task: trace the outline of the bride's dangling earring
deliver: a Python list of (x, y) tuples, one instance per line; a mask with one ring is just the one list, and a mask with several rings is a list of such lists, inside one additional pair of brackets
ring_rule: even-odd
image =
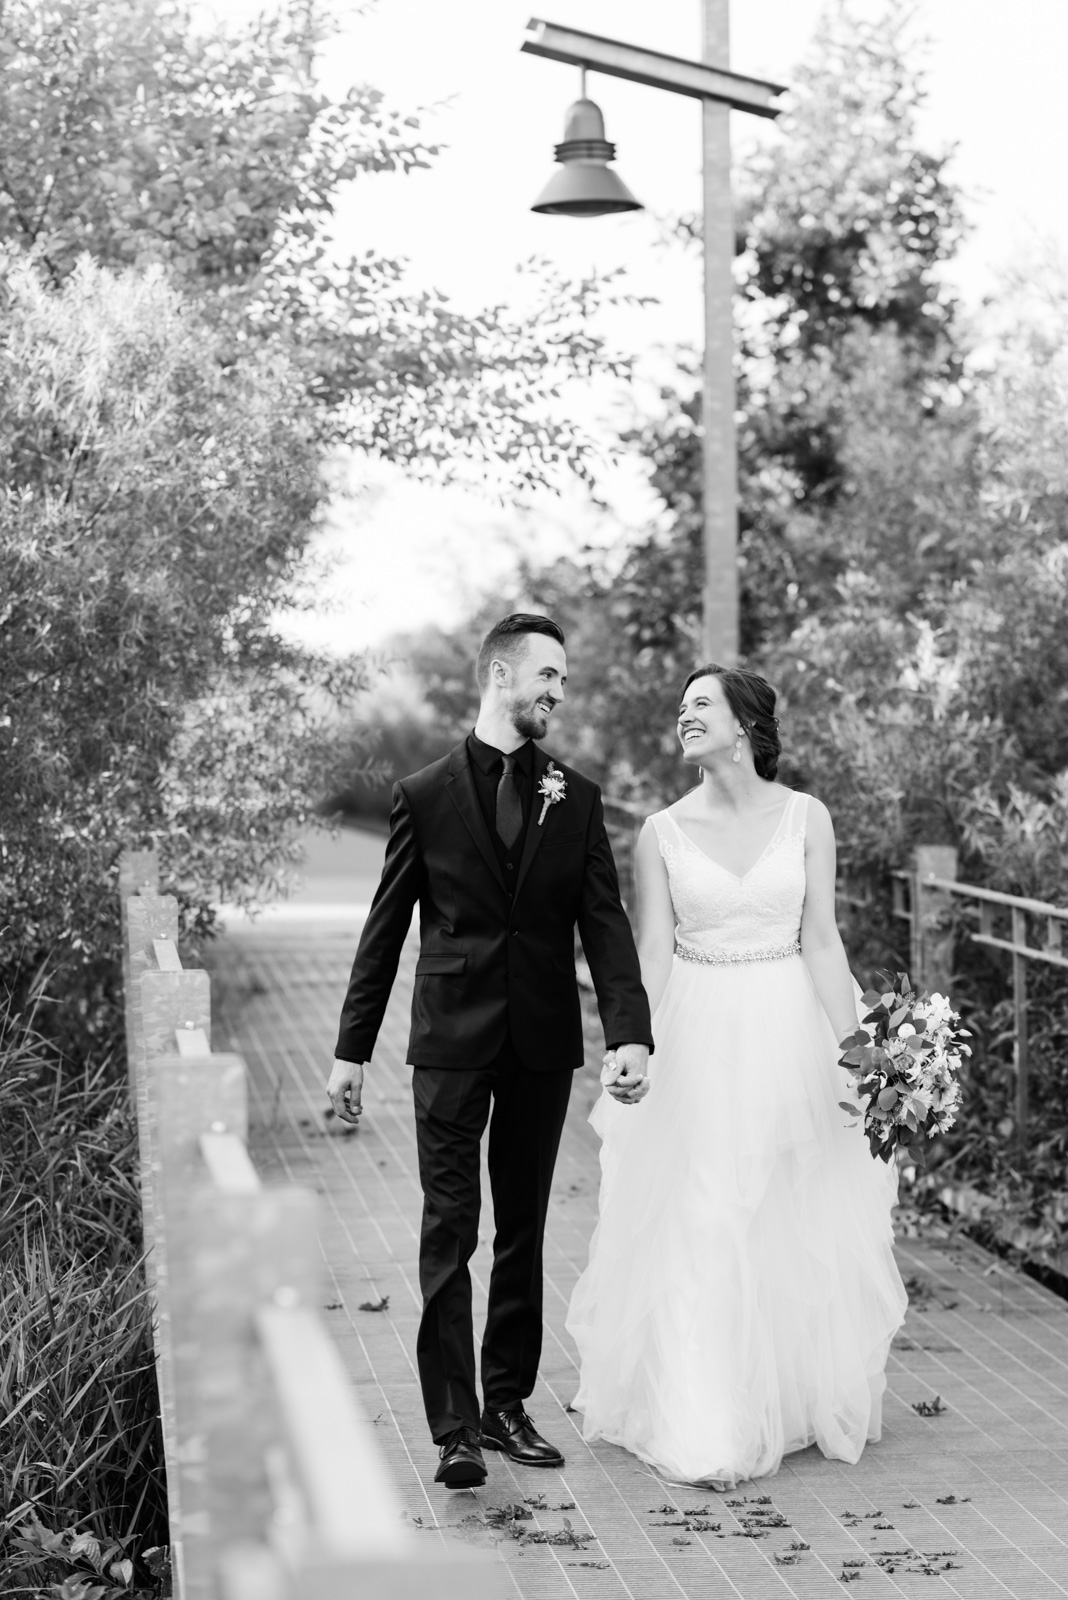
[(741, 759), (741, 750), (743, 734), (740, 729), (736, 739), (734, 750), (731, 758), (733, 763), (740, 763)]

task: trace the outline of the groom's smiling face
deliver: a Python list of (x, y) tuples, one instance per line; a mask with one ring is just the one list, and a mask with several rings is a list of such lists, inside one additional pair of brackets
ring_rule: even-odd
[(529, 634), (525, 648), (510, 665), (511, 674), (507, 695), (507, 708), (516, 729), (522, 738), (538, 740), (544, 737), (555, 708), (564, 698), (567, 669), (565, 650), (557, 641), (545, 635)]

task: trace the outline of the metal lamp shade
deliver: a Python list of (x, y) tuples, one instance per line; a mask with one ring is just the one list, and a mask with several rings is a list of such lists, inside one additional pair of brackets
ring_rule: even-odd
[(552, 176), (531, 209), (537, 213), (587, 217), (644, 209), (619, 178), (606, 164), (615, 157), (615, 146), (606, 140), (602, 113), (594, 102), (583, 98), (571, 105), (567, 116), (564, 141), (556, 147), (555, 155), (562, 168)]

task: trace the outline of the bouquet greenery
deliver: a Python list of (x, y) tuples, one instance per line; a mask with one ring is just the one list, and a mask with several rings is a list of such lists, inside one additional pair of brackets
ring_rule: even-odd
[(970, 1036), (946, 997), (937, 993), (916, 996), (907, 974), (878, 973), (885, 988), (867, 990), (860, 1001), (869, 1010), (858, 1029), (840, 1042), (844, 1053), (839, 1062), (852, 1074), (857, 1102), (838, 1102), (853, 1117), (862, 1116), (872, 1155), (889, 1162), (898, 1144), (908, 1148), (910, 1155), (923, 1166), (925, 1141), (952, 1126), (962, 1094), (957, 1076), (963, 1057), (972, 1053), (964, 1040)]

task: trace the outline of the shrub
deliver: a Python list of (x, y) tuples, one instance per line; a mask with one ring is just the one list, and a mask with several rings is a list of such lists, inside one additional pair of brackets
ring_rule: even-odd
[(140, 1209), (136, 1181), (136, 1136), (124, 1078), (120, 1082), (109, 1061), (75, 1070), (34, 1030), (34, 1013), (17, 1013), (9, 1002), (0, 1009), (0, 1577), (67, 1577), (60, 1551), (33, 1554), (35, 1522), (122, 1546), (115, 1560), (167, 1543), (167, 1527), (150, 1312), (143, 1272)]

